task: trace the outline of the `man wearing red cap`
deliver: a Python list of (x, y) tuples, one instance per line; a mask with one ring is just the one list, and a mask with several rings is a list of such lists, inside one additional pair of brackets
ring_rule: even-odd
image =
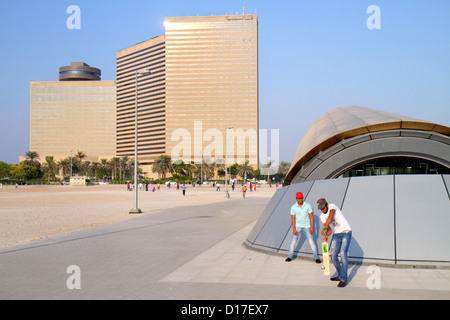
[(316, 263), (320, 263), (317, 246), (313, 238), (314, 230), (314, 221), (313, 212), (312, 208), (309, 203), (305, 202), (304, 201), (303, 193), (299, 191), (296, 195), (297, 204), (296, 202), (291, 208), (291, 220), (292, 224), (293, 234), (288, 254), (288, 256), (285, 261), (288, 262), (292, 260), (293, 254), (298, 241), (298, 236), (300, 232), (303, 232), (306, 236), (310, 244), (314, 258)]

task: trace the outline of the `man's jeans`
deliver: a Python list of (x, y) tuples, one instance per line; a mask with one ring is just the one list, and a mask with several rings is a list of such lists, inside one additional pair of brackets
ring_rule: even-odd
[[(341, 281), (347, 281), (348, 259), (347, 255), (352, 236), (352, 232), (350, 231), (344, 233), (334, 234), (332, 240), (330, 252), (332, 261), (338, 273), (338, 275)], [(339, 262), (339, 254), (342, 262)]]
[(314, 258), (315, 259), (319, 259), (317, 246), (316, 244), (311, 233), (310, 232), (310, 228), (296, 228), (297, 232), (297, 236), (293, 234), (288, 254), (288, 257), (292, 259), (294, 252), (296, 246), (301, 232), (303, 232), (306, 236), (310, 244)]

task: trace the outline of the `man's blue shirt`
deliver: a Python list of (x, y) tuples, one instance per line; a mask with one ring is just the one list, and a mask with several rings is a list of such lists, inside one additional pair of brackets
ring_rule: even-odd
[(296, 217), (296, 228), (309, 228), (311, 227), (311, 223), (310, 219), (309, 214), (313, 212), (312, 208), (309, 203), (305, 202), (304, 201), (302, 207), (300, 207), (296, 202), (291, 208), (291, 215), (295, 215)]

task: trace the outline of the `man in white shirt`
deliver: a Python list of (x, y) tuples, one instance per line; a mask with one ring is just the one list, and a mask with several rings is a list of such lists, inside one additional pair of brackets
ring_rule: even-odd
[[(337, 270), (338, 276), (330, 278), (333, 281), (339, 281), (338, 287), (345, 287), (347, 283), (348, 260), (347, 255), (352, 236), (352, 230), (349, 223), (345, 218), (340, 209), (336, 205), (327, 203), (326, 199), (322, 198), (317, 201), (318, 209), (322, 211), (320, 218), (324, 226), (321, 234), (324, 236), (324, 241), (327, 241), (329, 235), (331, 234), (332, 230), (330, 226), (334, 226), (334, 234), (332, 240), (330, 253), (333, 264)], [(338, 255), (341, 257), (341, 262), (339, 262)]]

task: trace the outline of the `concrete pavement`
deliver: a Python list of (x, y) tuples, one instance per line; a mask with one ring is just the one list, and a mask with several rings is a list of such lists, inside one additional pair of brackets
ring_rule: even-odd
[[(376, 268), (366, 265), (351, 265), (349, 272), (350, 282), (346, 288), (339, 288), (324, 275), (319, 265), (310, 260), (297, 258), (286, 264), (283, 256), (264, 253), (247, 248), (243, 242), (270, 199), (230, 199), (210, 205), (172, 208), (115, 224), (89, 229), (62, 236), (54, 237), (0, 250), (0, 299), (115, 299), (138, 300), (142, 299), (161, 300), (289, 300), (316, 299), (450, 299), (450, 269), (411, 269), (386, 267)], [(79, 288), (70, 289), (71, 284), (79, 284)]]

